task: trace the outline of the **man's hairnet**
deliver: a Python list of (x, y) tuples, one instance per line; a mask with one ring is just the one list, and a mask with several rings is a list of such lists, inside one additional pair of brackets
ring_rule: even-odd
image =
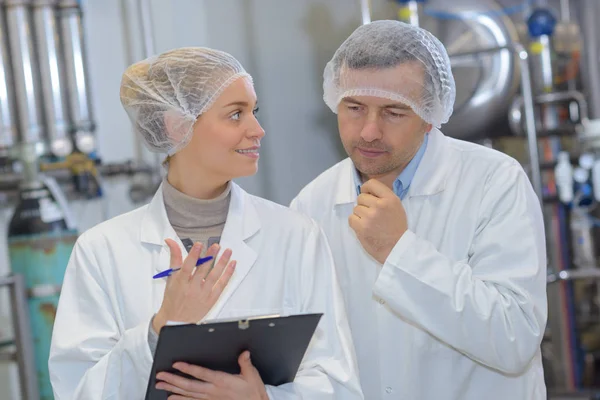
[(233, 82), (241, 77), (251, 78), (237, 60), (228, 53), (207, 48), (190, 47), (172, 50), (131, 65), (123, 74), (120, 92), (121, 101), (137, 132), (142, 136), (147, 147), (154, 152), (173, 154), (185, 147), (190, 141), (196, 119), (210, 108), (223, 91)]
[[(456, 93), (455, 84), (446, 50), (439, 40), (426, 30), (399, 21), (383, 20), (363, 25), (354, 31), (352, 35), (342, 44), (326, 67), (324, 73), (324, 101), (336, 113), (339, 104), (343, 98), (354, 96), (375, 96), (406, 104), (425, 121), (438, 128), (447, 121), (452, 113)], [(408, 62), (412, 64), (413, 71), (403, 74), (394, 73), (393, 68), (401, 64), (409, 66)]]

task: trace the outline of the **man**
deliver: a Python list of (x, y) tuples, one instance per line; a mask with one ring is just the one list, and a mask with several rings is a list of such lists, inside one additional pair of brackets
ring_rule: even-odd
[(305, 187), (290, 206), (309, 215), (319, 222), (328, 236), (339, 273), (358, 357), (361, 381), (366, 399), (449, 400), (546, 400), (540, 346), (547, 318), (546, 291), (546, 253), (541, 206), (522, 167), (511, 157), (484, 147), (446, 137), (438, 129), (450, 117), (456, 93), (447, 53), (440, 42), (427, 31), (396, 21), (378, 21), (358, 28), (341, 46), (325, 69), (324, 100), (338, 116), (339, 133), (349, 158), (330, 168)]

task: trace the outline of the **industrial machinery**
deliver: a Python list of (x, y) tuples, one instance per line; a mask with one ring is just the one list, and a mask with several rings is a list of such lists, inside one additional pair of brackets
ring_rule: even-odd
[[(431, 30), (447, 48), (457, 86), (457, 97), (453, 116), (442, 130), (450, 136), (482, 143), (508, 153), (523, 163), (543, 207), (548, 248), (548, 294), (549, 318), (542, 350), (546, 382), (550, 398), (600, 398), (600, 347), (600, 269), (597, 262), (600, 251), (600, 120), (599, 26), (600, 4), (592, 0), (572, 2), (567, 0), (529, 1), (523, 0), (447, 1), (435, 0), (387, 0), (396, 5), (396, 15), (387, 16)], [(363, 23), (370, 22), (369, 2), (362, 1)]]
[[(29, 399), (53, 399), (47, 366), (53, 324), (64, 274), (73, 247), (78, 236), (77, 228), (70, 214), (65, 191), (78, 198), (89, 199), (102, 196), (101, 175), (153, 173), (148, 167), (129, 164), (103, 165), (96, 155), (95, 123), (93, 118), (82, 24), (82, 11), (79, 2), (74, 0), (0, 0), (0, 191), (16, 206), (8, 228), (8, 242), (11, 276), (2, 280), (14, 284), (22, 281), (27, 298), (27, 328), (21, 315), (18, 332), (31, 331), (31, 343), (21, 337), (17, 345), (30, 347), (34, 350), (19, 348), (16, 357), (21, 367), (22, 392)], [(16, 313), (24, 307), (13, 306)], [(13, 299), (19, 300), (19, 294), (15, 292)]]

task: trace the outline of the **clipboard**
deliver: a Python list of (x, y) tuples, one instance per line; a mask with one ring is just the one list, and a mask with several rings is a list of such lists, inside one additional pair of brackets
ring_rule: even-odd
[(240, 374), (238, 361), (239, 355), (246, 350), (250, 350), (252, 363), (260, 374), (264, 384), (276, 386), (293, 381), (323, 313), (282, 316), (263, 316), (244, 319), (235, 319), (205, 323), (165, 326), (161, 329), (159, 337), (146, 393), (145, 400), (166, 400), (170, 393), (155, 388), (157, 382), (156, 377), (157, 372), (170, 372), (184, 377), (192, 378), (171, 367), (176, 362), (184, 362), (218, 371), (234, 374)]

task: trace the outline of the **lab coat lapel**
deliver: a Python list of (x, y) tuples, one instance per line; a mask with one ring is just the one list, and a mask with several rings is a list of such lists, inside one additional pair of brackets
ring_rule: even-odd
[[(232, 259), (236, 261), (236, 269), (229, 283), (214, 306), (207, 315), (205, 319), (211, 319), (217, 316), (226, 302), (235, 291), (254, 264), (257, 258), (257, 254), (245, 241), (254, 235), (260, 228), (260, 222), (257, 212), (249, 200), (249, 195), (236, 184), (231, 183), (231, 200), (226, 222), (220, 243), (221, 252), (217, 257), (217, 261), (224, 250), (228, 248), (232, 249)], [(151, 245), (150, 251), (156, 252), (154, 269), (156, 273), (169, 268), (170, 256), (169, 248), (163, 240), (170, 238), (176, 241), (180, 247), (183, 259), (187, 256), (188, 252), (168, 220), (161, 186), (148, 206), (144, 216), (140, 233), (140, 238), (143, 245)], [(153, 283), (153, 303), (155, 311), (160, 308), (166, 284), (166, 279), (155, 279)]]
[[(157, 273), (168, 269), (170, 265), (170, 251), (164, 240), (168, 238), (173, 239), (179, 246), (181, 250), (183, 259), (187, 256), (187, 251), (168, 220), (164, 203), (162, 183), (153, 198), (147, 207), (143, 217), (140, 229), (140, 237), (141, 245), (145, 247), (151, 254), (151, 258), (153, 265), (153, 272)], [(166, 283), (166, 279), (154, 279), (150, 276), (152, 288), (152, 303), (155, 313), (160, 308), (164, 294)]]
[(226, 222), (220, 243), (221, 253), (229, 247), (232, 251), (232, 260), (236, 260), (236, 269), (228, 284), (225, 288), (218, 301), (205, 317), (205, 320), (215, 319), (219, 314), (228, 300), (240, 285), (253, 266), (256, 261), (258, 254), (245, 242), (260, 230), (260, 221), (256, 210), (250, 200), (249, 195), (238, 186), (232, 182), (230, 206)]

